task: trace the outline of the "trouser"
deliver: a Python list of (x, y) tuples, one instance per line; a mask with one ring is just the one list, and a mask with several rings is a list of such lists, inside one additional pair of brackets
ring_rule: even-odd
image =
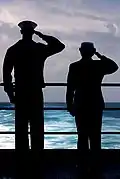
[(96, 150), (101, 149), (101, 134), (102, 118), (102, 110), (100, 109), (96, 110), (88, 110), (82, 111), (76, 114), (75, 119), (77, 129), (78, 133), (78, 149), (83, 150), (88, 150), (90, 146), (91, 151), (92, 150)]
[[(81, 160), (81, 166), (84, 172), (85, 171), (86, 173), (86, 169), (87, 167), (89, 161), (91, 166), (93, 169), (94, 167), (94, 173), (95, 171), (97, 172), (100, 167), (100, 159), (101, 141), (101, 134), (102, 118), (102, 114), (103, 110), (101, 109), (87, 109), (80, 111), (76, 113), (75, 117), (76, 125), (78, 133), (78, 140), (77, 147), (80, 152), (81, 159), (79, 161), (78, 159), (78, 164)], [(89, 154), (89, 148), (90, 150), (90, 162), (88, 158)]]
[[(40, 166), (40, 160), (44, 147), (44, 126), (43, 99), (43, 95), (42, 93), (38, 96), (34, 96), (33, 101), (32, 98), (23, 99), (23, 103), (21, 105), (21, 100), (16, 102), (15, 115), (15, 143), (17, 171), (18, 176), (17, 178), (21, 177), (22, 174), (22, 178), (30, 176), (33, 178), (36, 176), (37, 177), (39, 172)], [(30, 123), (30, 130), (31, 148), (31, 153), (29, 150), (28, 128), (28, 127), (28, 123)], [(29, 156), (32, 156), (30, 159)], [(31, 176), (34, 174), (34, 177)], [(31, 155), (28, 154), (30, 153)], [(35, 99), (36, 97), (36, 101)]]

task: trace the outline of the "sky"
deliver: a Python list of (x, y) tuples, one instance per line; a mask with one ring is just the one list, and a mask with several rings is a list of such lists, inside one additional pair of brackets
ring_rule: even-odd
[[(45, 77), (45, 82), (66, 82), (69, 64), (78, 60), (81, 58), (78, 49), (82, 41), (89, 41), (94, 42), (96, 49), (101, 53), (112, 59), (120, 66), (120, 1), (118, 0), (64, 0), (1, 0), (0, 3), (0, 80), (2, 83), (2, 67), (4, 58), (7, 48), (17, 42), (21, 37), (19, 29), (17, 25), (20, 21), (25, 20), (31, 20), (35, 21), (39, 26), (35, 29), (40, 31), (44, 34), (50, 35), (54, 36), (64, 43), (66, 47), (63, 51), (58, 54), (54, 55), (50, 57), (46, 60), (44, 73)], [(44, 91), (45, 97), (45, 101), (65, 101), (65, 96), (66, 88), (62, 87), (47, 87)], [(103, 94), (106, 101), (115, 101), (120, 102), (120, 97), (119, 88), (111, 88), (103, 87)], [(120, 82), (120, 70), (111, 75), (105, 75), (103, 82)], [(3, 91), (3, 87), (0, 90), (0, 101), (8, 101), (7, 95)], [(33, 39), (38, 42), (38, 41), (43, 42), (38, 37), (34, 35)]]

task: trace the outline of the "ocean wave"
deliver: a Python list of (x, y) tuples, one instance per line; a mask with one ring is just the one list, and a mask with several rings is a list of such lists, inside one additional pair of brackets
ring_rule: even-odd
[[(45, 111), (45, 132), (76, 132), (76, 127), (74, 118), (70, 116), (68, 112), (59, 110), (53, 111)], [(77, 135), (72, 135), (68, 136), (62, 135), (45, 135), (45, 148), (76, 148), (77, 146)], [(110, 131), (119, 132), (120, 130), (120, 111), (110, 112), (111, 111), (106, 112), (106, 110), (103, 114), (103, 118), (102, 131)], [(14, 131), (15, 129), (14, 122), (15, 124), (15, 112), (12, 110), (1, 110), (0, 113), (0, 131)], [(102, 135), (102, 148), (109, 148), (113, 149), (116, 148), (120, 148), (120, 136), (118, 135)], [(1, 134), (0, 137), (0, 148), (14, 148), (14, 145), (15, 141), (14, 135), (5, 135)], [(46, 107), (51, 107), (54, 105), (47, 104), (48, 106)], [(63, 107), (62, 104), (59, 104), (58, 107)]]

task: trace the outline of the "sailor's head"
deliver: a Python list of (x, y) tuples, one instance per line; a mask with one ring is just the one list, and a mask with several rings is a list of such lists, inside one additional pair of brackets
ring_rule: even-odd
[(19, 26), (21, 30), (20, 29), (21, 34), (29, 36), (34, 34), (34, 30), (37, 26), (37, 24), (35, 22), (31, 21), (23, 21), (19, 23), (18, 26)]
[(81, 47), (79, 48), (80, 54), (81, 52), (82, 57), (90, 58), (91, 57), (95, 54), (96, 49), (94, 48), (94, 44), (91, 42), (83, 42), (82, 44), (81, 42)]

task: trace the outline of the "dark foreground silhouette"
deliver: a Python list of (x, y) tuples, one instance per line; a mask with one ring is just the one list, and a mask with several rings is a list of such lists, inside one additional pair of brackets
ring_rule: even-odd
[[(93, 43), (88, 42), (84, 42), (79, 49), (81, 53), (82, 57), (82, 59), (74, 63), (70, 64), (68, 76), (67, 81), (67, 91), (66, 96), (67, 108), (71, 115), (75, 117), (76, 125), (78, 133), (78, 141), (77, 146), (80, 151), (82, 161), (81, 165), (83, 178), (87, 178), (87, 171), (91, 170), (91, 179), (93, 177), (97, 178), (98, 176), (100, 177), (100, 163), (101, 136), (102, 116), (103, 110), (105, 106), (104, 101), (101, 90), (101, 85), (104, 75), (111, 74), (115, 72), (118, 68), (117, 64), (115, 62), (108, 58), (98, 53), (94, 47)], [(92, 153), (91, 157), (91, 169), (87, 166), (88, 161), (87, 155), (88, 157), (88, 150), (90, 149)], [(101, 60), (93, 60), (91, 56), (95, 55)], [(79, 160), (78, 159), (78, 164), (79, 164)], [(78, 166), (79, 169), (79, 165)]]
[[(35, 167), (34, 178), (38, 177), (38, 173), (40, 173), (40, 162), (42, 165), (43, 160), (39, 155), (40, 150), (42, 151), (44, 147), (44, 126), (43, 103), (43, 93), (41, 89), (45, 87), (44, 81), (43, 72), (45, 60), (50, 56), (60, 52), (65, 48), (64, 44), (54, 37), (46, 35), (44, 35), (40, 32), (34, 30), (37, 25), (36, 23), (29, 21), (24, 21), (18, 24), (21, 29), (22, 39), (20, 40), (9, 48), (5, 56), (3, 67), (3, 73), (4, 89), (8, 96), (9, 96), (10, 102), (15, 104), (15, 145), (17, 161), (19, 161), (20, 164), (18, 168), (23, 169), (22, 178), (25, 176), (25, 179), (31, 171), (28, 165), (27, 167), (28, 161), (27, 154), (29, 150), (28, 129), (28, 122), (30, 125), (31, 149), (31, 152), (33, 152), (33, 158), (36, 162), (30, 162), (30, 166), (32, 166), (32, 172)], [(46, 45), (41, 43), (37, 43), (32, 40), (33, 33), (37, 35), (43, 40), (48, 44)], [(15, 89), (15, 95), (12, 83), (12, 71), (14, 67)], [(37, 173), (37, 166), (39, 167)], [(17, 176), (18, 177), (21, 175)]]

